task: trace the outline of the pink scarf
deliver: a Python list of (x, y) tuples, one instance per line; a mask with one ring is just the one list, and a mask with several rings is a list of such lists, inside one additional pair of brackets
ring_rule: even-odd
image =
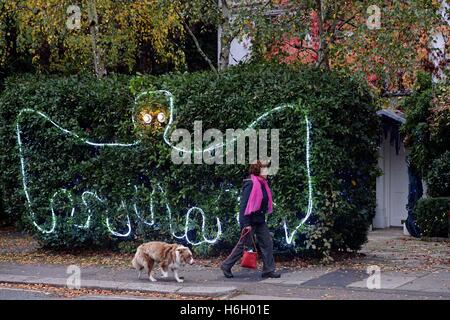
[(248, 215), (259, 210), (261, 206), (263, 195), (262, 191), (261, 184), (263, 184), (267, 193), (268, 199), (268, 213), (272, 213), (272, 195), (267, 180), (252, 174), (251, 176), (252, 184), (253, 182), (252, 188), (247, 204), (244, 215)]

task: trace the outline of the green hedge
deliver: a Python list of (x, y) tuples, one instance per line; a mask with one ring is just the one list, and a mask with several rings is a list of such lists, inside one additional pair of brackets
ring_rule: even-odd
[(426, 180), (428, 184), (428, 194), (433, 197), (450, 197), (450, 151), (447, 151), (433, 161), (428, 171), (426, 176)]
[(432, 86), (431, 76), (428, 74), (420, 73), (417, 78), (417, 82), (413, 94), (405, 100), (404, 105), (406, 112), (406, 124), (401, 128), (406, 137), (404, 145), (410, 149), (411, 164), (429, 185), (429, 195), (435, 197), (443, 197), (450, 196), (450, 189), (448, 181), (450, 170), (448, 163), (450, 148), (450, 109), (448, 105), (448, 94), (450, 91), (450, 87), (448, 83), (437, 86)]
[[(334, 73), (310, 69), (297, 69), (280, 65), (257, 64), (231, 68), (218, 76), (209, 72), (137, 78), (113, 77), (102, 80), (74, 76), (65, 78), (28, 76), (8, 79), (0, 99), (1, 145), (2, 186), (6, 212), (48, 246), (67, 247), (100, 245), (112, 246), (123, 240), (138, 240), (157, 239), (174, 241), (169, 228), (177, 235), (183, 235), (187, 210), (192, 207), (201, 207), (205, 213), (205, 235), (209, 240), (216, 235), (215, 217), (220, 218), (223, 234), (213, 246), (207, 243), (194, 247), (197, 253), (212, 254), (231, 247), (237, 239), (239, 231), (236, 218), (238, 204), (236, 197), (246, 173), (246, 165), (176, 165), (171, 162), (170, 149), (162, 138), (162, 131), (142, 132), (140, 127), (134, 128), (131, 120), (134, 96), (144, 90), (169, 90), (175, 97), (175, 127), (192, 130), (194, 120), (203, 120), (203, 129), (216, 128), (224, 132), (228, 128), (245, 128), (262, 114), (284, 103), (291, 103), (295, 106), (272, 114), (258, 124), (258, 128), (280, 128), (280, 170), (271, 182), (276, 205), (274, 213), (269, 219), (269, 225), (274, 232), (275, 250), (327, 256), (334, 250), (357, 250), (366, 241), (367, 229), (375, 212), (375, 179), (377, 175), (377, 142), (379, 124), (369, 91), (356, 80)], [(25, 108), (32, 108), (44, 113), (60, 126), (77, 134), (78, 138), (66, 134), (36, 113), (25, 113), (19, 120), (33, 211), (41, 228), (50, 229), (49, 199), (53, 198), (57, 223), (54, 232), (44, 235), (33, 226), (23, 190), (15, 128), (18, 112)], [(308, 205), (306, 158), (306, 114), (311, 122), (311, 168), (313, 191), (313, 210), (310, 218), (294, 237), (295, 245), (286, 243), (284, 219), (290, 233), (304, 216)], [(144, 133), (144, 138), (138, 146), (123, 148), (94, 147), (79, 142), (83, 138), (99, 142), (118, 141), (128, 143), (135, 141)], [(193, 210), (187, 236), (193, 241), (202, 241), (200, 211)], [(85, 223), (89, 213), (81, 198), (86, 190), (93, 191), (106, 202), (97, 201), (92, 194), (85, 194), (85, 200), (91, 210), (92, 218), (88, 229), (77, 228)], [(126, 234), (127, 213), (133, 230), (128, 237), (115, 237), (108, 231), (106, 216), (113, 232)], [(146, 224), (134, 213), (133, 203), (141, 210), (141, 218), (150, 222), (149, 201), (155, 213), (153, 226)], [(172, 219), (168, 219), (167, 203), (171, 209)], [(55, 192), (66, 188), (67, 193)], [(69, 192), (74, 203), (70, 205)]]
[(419, 200), (414, 210), (414, 214), (417, 224), (421, 231), (421, 236), (432, 237), (448, 237), (448, 227), (449, 221), (448, 214), (450, 211), (450, 198), (440, 197), (442, 198), (427, 198)]

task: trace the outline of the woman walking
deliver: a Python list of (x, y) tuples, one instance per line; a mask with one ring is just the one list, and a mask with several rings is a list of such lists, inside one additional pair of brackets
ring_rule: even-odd
[(250, 165), (249, 172), (249, 177), (243, 181), (240, 207), (239, 220), (241, 231), (247, 234), (242, 241), (239, 241), (233, 251), (221, 265), (221, 269), (227, 278), (232, 278), (233, 276), (231, 269), (234, 265), (243, 255), (244, 247), (248, 247), (252, 245), (252, 238), (255, 234), (261, 251), (263, 263), (262, 278), (279, 278), (280, 274), (275, 271), (275, 264), (273, 254), (273, 241), (266, 222), (266, 213), (272, 213), (272, 195), (267, 180), (267, 165), (257, 161), (257, 163)]

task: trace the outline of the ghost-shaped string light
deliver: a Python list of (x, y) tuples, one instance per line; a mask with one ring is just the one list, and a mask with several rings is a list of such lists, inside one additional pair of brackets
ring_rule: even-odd
[[(16, 121), (16, 130), (23, 190), (26, 198), (26, 203), (31, 215), (34, 226), (44, 234), (52, 234), (56, 229), (57, 217), (52, 205), (57, 196), (66, 196), (71, 203), (73, 203), (70, 216), (75, 217), (75, 207), (72, 196), (69, 190), (61, 189), (55, 192), (50, 200), (51, 220), (51, 227), (46, 229), (37, 223), (35, 214), (31, 207), (34, 203), (29, 188), (29, 178), (27, 172), (27, 160), (25, 154), (25, 146), (22, 142), (22, 122), (29, 121), (31, 115), (51, 124), (56, 132), (61, 133), (82, 145), (86, 145), (98, 148), (118, 148), (126, 150), (143, 144), (141, 139), (129, 143), (117, 142), (104, 143), (89, 140), (78, 134), (61, 126), (45, 114), (37, 110), (26, 108), (19, 111)], [(183, 152), (203, 152), (195, 150), (180, 150), (170, 142), (169, 135), (174, 126), (174, 112), (173, 95), (168, 91), (162, 90), (144, 92), (138, 95), (135, 100), (132, 119), (134, 126), (138, 131), (140, 138), (144, 138), (146, 133), (156, 134), (163, 131), (162, 137), (167, 146)], [(166, 198), (166, 193), (162, 186), (158, 185), (158, 191), (163, 194), (165, 205), (169, 220), (170, 233), (177, 239), (184, 239), (193, 246), (205, 243), (213, 244), (219, 239), (222, 233), (220, 220), (216, 217), (217, 230), (216, 235), (212, 240), (205, 237), (205, 225), (206, 215), (200, 207), (191, 207), (186, 214), (185, 233), (180, 236), (175, 235), (172, 224), (172, 214), (169, 202)], [(310, 149), (312, 145), (310, 137), (311, 123), (305, 113), (306, 135), (306, 159), (308, 178), (308, 207), (306, 215), (293, 231), (289, 232), (285, 220), (284, 225), (286, 236), (286, 241), (289, 245), (294, 242), (294, 236), (304, 224), (312, 213), (313, 201), (312, 196), (313, 192), (310, 165)], [(202, 224), (201, 231), (203, 240), (196, 242), (191, 241), (188, 236), (190, 214), (195, 211), (199, 212), (202, 217)], [(94, 190), (85, 190), (82, 196), (82, 203), (87, 208), (88, 216), (85, 222), (74, 227), (85, 229), (90, 228), (92, 215), (89, 205), (84, 198), (88, 196), (101, 203), (106, 203), (105, 199), (101, 198)], [(253, 128), (262, 121), (273, 114), (296, 107), (292, 104), (283, 104), (272, 109), (261, 115), (248, 125), (248, 128)], [(118, 233), (111, 228), (108, 216), (105, 221), (108, 229), (112, 235), (120, 237), (128, 237), (131, 233), (130, 218), (127, 214), (127, 231), (123, 233)], [(139, 212), (135, 202), (132, 206), (139, 219), (149, 226), (154, 225), (154, 214), (152, 201), (150, 201), (151, 222), (145, 221)], [(120, 201), (120, 210), (124, 210), (127, 206), (124, 201)]]

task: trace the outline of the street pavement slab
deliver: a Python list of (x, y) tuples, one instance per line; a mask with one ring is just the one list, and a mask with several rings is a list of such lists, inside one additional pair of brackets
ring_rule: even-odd
[(119, 284), (118, 287), (119, 290), (131, 290), (147, 292), (173, 293), (177, 292), (178, 290), (182, 289), (182, 286), (177, 286), (165, 284), (143, 283), (128, 283), (124, 284)]
[(236, 288), (234, 287), (228, 287), (224, 286), (218, 287), (194, 287), (190, 286), (192, 287), (184, 287), (177, 291), (178, 294), (184, 294), (213, 296), (214, 297), (230, 294), (236, 290)]
[(0, 300), (39, 300), (60, 299), (49, 293), (38, 291), (31, 290), (27, 290), (12, 288), (0, 288)]
[(275, 279), (267, 279), (260, 282), (262, 283), (282, 284), (287, 285), (300, 285), (311, 280), (319, 278), (324, 275), (331, 271), (320, 268), (316, 270), (308, 270), (296, 271), (283, 274), (281, 278)]
[[(395, 289), (399, 287), (416, 279), (416, 277), (411, 277), (399, 275), (385, 275), (381, 274), (380, 277), (379, 288), (376, 289)], [(368, 286), (367, 279), (364, 280), (355, 282), (348, 285), (346, 286), (348, 287), (361, 288), (368, 288)]]
[(397, 289), (406, 290), (418, 291), (425, 292), (433, 292), (450, 293), (450, 271), (440, 271), (438, 272), (434, 272), (424, 276), (415, 279), (397, 288)]
[(342, 269), (330, 272), (316, 278), (300, 283), (304, 286), (315, 287), (345, 287), (351, 283), (365, 279), (368, 275), (364, 272), (360, 270)]

